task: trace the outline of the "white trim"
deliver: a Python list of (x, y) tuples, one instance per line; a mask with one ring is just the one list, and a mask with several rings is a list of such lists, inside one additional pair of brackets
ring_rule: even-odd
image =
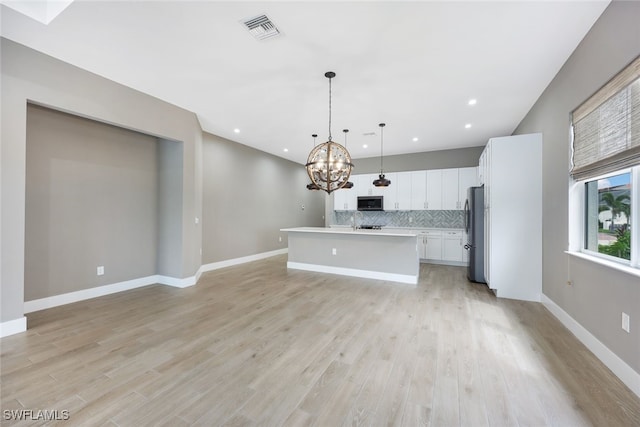
[(565, 251), (565, 253), (579, 258), (593, 262), (597, 264), (601, 265), (635, 276), (640, 277), (640, 269), (614, 261), (609, 260), (601, 256), (590, 255), (590, 254), (583, 252), (569, 251)]
[(292, 262), (287, 262), (287, 268), (294, 269), (342, 275), (365, 278), (398, 282), (417, 285), (418, 279), (418, 275), (407, 275), (381, 272), (348, 268), (328, 266), (304, 263)]
[(628, 387), (640, 398), (640, 374), (633, 369), (602, 343), (594, 336), (547, 296), (542, 293), (542, 302), (547, 309), (565, 326)]
[(24, 302), (24, 313), (28, 313), (72, 303), (132, 289), (159, 283), (159, 276), (154, 275), (142, 278), (91, 288), (34, 300)]
[(155, 276), (152, 276), (156, 278), (155, 284), (156, 283), (179, 288), (184, 288), (192, 286), (196, 284), (198, 275), (192, 276), (185, 278), (177, 278), (166, 276), (159, 275)]
[(24, 315), (23, 317), (16, 319), (0, 323), (0, 338), (20, 333), (25, 332), (27, 328), (27, 319)]
[(442, 265), (455, 266), (468, 267), (468, 262), (443, 260), (429, 259), (421, 258), (419, 263), (430, 264)]
[(248, 256), (226, 260), (207, 264), (201, 266), (199, 270), (199, 274), (206, 272), (240, 264), (246, 263), (263, 259), (287, 253), (289, 248), (285, 248), (272, 251), (260, 253)]
[[(195, 275), (185, 278), (178, 278), (160, 275), (154, 275), (142, 278), (96, 287), (25, 302), (24, 305), (24, 314), (55, 307), (71, 303), (98, 297), (154, 284), (160, 284), (180, 288), (185, 288), (195, 285), (203, 272), (262, 259), (282, 254), (287, 253), (288, 248), (248, 256), (205, 265), (201, 266), (198, 270)], [(26, 327), (26, 317), (25, 319), (25, 329)]]

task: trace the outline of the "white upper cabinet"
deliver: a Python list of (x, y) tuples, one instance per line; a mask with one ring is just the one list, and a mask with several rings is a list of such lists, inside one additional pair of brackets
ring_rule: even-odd
[(469, 168), (449, 169), (442, 169), (442, 210), (463, 210), (468, 188), (474, 186), (478, 186), (477, 171), (477, 167), (467, 167)]
[(486, 146), (485, 149), (482, 153), (479, 159), (478, 176), (478, 184), (480, 185), (484, 185), (486, 180), (485, 178), (486, 176), (486, 171), (488, 166), (487, 164), (488, 150)]
[(460, 209), (458, 205), (459, 184), (458, 169), (444, 169), (442, 172), (442, 210), (455, 210)]
[(427, 178), (426, 185), (427, 189), (426, 196), (427, 201), (426, 206), (426, 210), (442, 210), (442, 170), (429, 170), (425, 172)]
[(334, 210), (357, 210), (357, 196), (384, 196), (384, 211), (430, 210), (463, 210), (466, 198), (467, 188), (478, 185), (478, 167), (405, 172), (392, 172), (384, 174), (391, 182), (390, 187), (373, 187), (373, 181), (377, 179), (379, 174), (369, 174), (351, 175), (350, 180), (355, 186), (351, 189), (342, 189), (334, 192)]
[(467, 189), (470, 187), (478, 186), (478, 167), (470, 167), (466, 168), (459, 168), (459, 193), (458, 197), (459, 205), (458, 209), (464, 209), (464, 204), (466, 200), (467, 194)]
[(350, 189), (343, 188), (333, 192), (334, 196), (334, 210), (340, 211), (341, 210), (356, 210), (357, 206), (357, 191), (356, 189), (358, 185), (357, 177), (352, 175), (349, 180), (354, 183), (354, 187)]
[(401, 172), (396, 174), (396, 210), (411, 210), (413, 191), (411, 177), (411, 172)]
[(356, 175), (358, 182), (354, 181), (354, 186), (357, 190), (356, 192), (356, 196), (368, 196), (372, 195), (372, 184), (373, 180), (372, 175), (364, 174), (365, 175)]
[(384, 177), (392, 182), (388, 187), (374, 187), (374, 195), (379, 195), (383, 196), (383, 207), (385, 211), (397, 210), (397, 202), (396, 204), (398, 186), (397, 181), (397, 173), (386, 173)]
[(399, 172), (397, 173), (385, 173), (386, 179), (390, 179), (391, 183), (389, 187), (381, 187), (379, 190), (384, 198), (384, 211), (403, 210), (410, 210), (411, 208), (412, 189), (411, 182), (411, 172)]
[(410, 172), (411, 188), (411, 201), (410, 210), (426, 210), (427, 196), (426, 197), (427, 192), (426, 171), (416, 171)]

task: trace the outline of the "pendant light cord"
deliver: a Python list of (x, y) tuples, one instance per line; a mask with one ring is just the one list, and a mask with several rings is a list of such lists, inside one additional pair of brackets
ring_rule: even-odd
[(383, 130), (385, 125), (386, 124), (383, 123), (379, 124), (381, 131), (381, 153), (380, 160), (381, 166), (380, 173), (382, 176), (383, 172)]
[(329, 124), (328, 135), (329, 133), (328, 141), (332, 142), (331, 127), (331, 115), (332, 99), (331, 94), (332, 96), (331, 83), (332, 78), (330, 76), (329, 78)]

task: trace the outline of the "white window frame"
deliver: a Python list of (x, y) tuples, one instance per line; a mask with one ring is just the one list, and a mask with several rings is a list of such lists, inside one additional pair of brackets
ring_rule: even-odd
[[(640, 165), (631, 168), (627, 168), (600, 176), (577, 181), (570, 178), (569, 193), (569, 245), (567, 253), (635, 275), (640, 277)], [(632, 225), (631, 244), (631, 257), (630, 261), (586, 249), (586, 197), (585, 190), (587, 182), (598, 180), (621, 174), (631, 171), (631, 212), (630, 221)]]

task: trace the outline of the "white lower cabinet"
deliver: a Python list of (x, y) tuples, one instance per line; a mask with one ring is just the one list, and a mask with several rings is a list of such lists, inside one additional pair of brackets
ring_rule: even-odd
[(455, 265), (462, 266), (468, 263), (468, 256), (467, 251), (463, 248), (466, 242), (463, 230), (439, 229), (433, 230), (420, 230), (417, 239), (419, 256), (421, 260), (439, 264)]
[(451, 261), (462, 262), (463, 260), (464, 247), (463, 238), (463, 231), (443, 231), (442, 250), (442, 259), (446, 261)]
[(418, 237), (418, 241), (420, 257), (421, 259), (436, 260), (442, 260), (442, 232), (430, 230), (428, 231), (422, 231)]

